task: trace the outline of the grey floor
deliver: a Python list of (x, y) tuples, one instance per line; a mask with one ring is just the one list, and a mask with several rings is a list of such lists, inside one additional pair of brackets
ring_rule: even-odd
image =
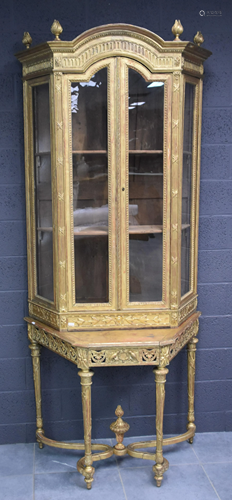
[[(99, 500), (104, 498), (112, 500), (170, 500), (212, 500), (216, 499), (227, 500), (232, 500), (232, 432), (228, 433), (214, 433), (196, 434), (193, 446), (186, 442), (164, 447), (164, 455), (169, 461), (170, 465), (169, 470), (165, 473), (162, 488), (157, 488), (154, 481), (151, 461), (133, 458), (128, 456), (120, 458), (112, 457), (106, 461), (95, 462), (95, 477), (92, 490), (88, 491), (85, 486), (84, 479), (76, 470), (76, 462), (82, 456), (82, 452), (55, 449), (46, 446), (41, 451), (36, 444), (26, 444), (4, 445), (0, 446), (0, 500)], [(124, 439), (126, 443), (145, 439), (145, 437)], [(111, 440), (101, 440), (112, 445)]]

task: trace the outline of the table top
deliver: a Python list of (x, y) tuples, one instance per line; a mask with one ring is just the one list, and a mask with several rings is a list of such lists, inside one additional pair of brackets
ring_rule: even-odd
[(163, 346), (172, 344), (181, 337), (182, 333), (196, 321), (200, 315), (200, 312), (195, 312), (178, 327), (133, 329), (114, 329), (87, 331), (58, 331), (35, 319), (27, 317), (25, 318), (26, 322), (51, 334), (55, 337), (68, 343), (74, 347), (90, 348), (98, 349), (115, 347), (146, 346)]

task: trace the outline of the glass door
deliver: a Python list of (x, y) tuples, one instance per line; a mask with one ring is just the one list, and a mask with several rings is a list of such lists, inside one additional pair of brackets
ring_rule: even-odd
[(122, 249), (122, 259), (127, 279), (123, 278), (124, 282), (122, 287), (127, 289), (123, 299), (123, 307), (138, 308), (151, 307), (151, 303), (160, 303), (157, 308), (164, 305), (166, 293), (165, 271), (168, 265), (166, 248), (168, 235), (164, 215), (168, 209), (166, 191), (167, 173), (167, 165), (169, 160), (167, 136), (170, 132), (165, 110), (168, 100), (168, 76), (152, 75), (138, 64), (138, 71), (133, 63), (133, 68), (128, 65), (125, 70), (128, 74), (127, 100), (125, 113), (127, 117), (125, 123), (127, 141), (126, 145), (124, 182), (127, 187), (124, 199), (126, 215), (126, 223), (124, 229), (127, 234), (127, 248), (125, 253)]
[(108, 276), (109, 272), (108, 255), (108, 184), (107, 135), (107, 68), (103, 68), (87, 82), (76, 82), (71, 84), (72, 106), (72, 143), (73, 165), (73, 208), (74, 230), (75, 278), (75, 303), (109, 302), (109, 289)]
[(114, 153), (115, 149), (114, 138), (114, 61), (110, 60), (104, 68), (98, 63), (88, 71), (86, 75), (76, 75), (75, 80), (70, 77), (71, 108), (71, 126), (72, 161), (73, 221), (72, 231), (73, 245), (73, 269), (72, 278), (75, 308), (86, 310), (97, 309), (115, 308), (114, 300), (115, 274), (115, 202), (116, 198), (114, 177), (115, 167)]
[(163, 237), (162, 233), (163, 223), (163, 126), (164, 104), (164, 82), (146, 82), (142, 76), (136, 71), (129, 69), (129, 101), (128, 105), (129, 115), (129, 302), (162, 301), (162, 276), (163, 264), (162, 260), (163, 248)]

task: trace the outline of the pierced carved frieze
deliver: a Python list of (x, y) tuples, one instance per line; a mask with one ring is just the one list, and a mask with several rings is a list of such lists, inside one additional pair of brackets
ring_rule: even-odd
[(92, 350), (90, 354), (90, 359), (91, 363), (96, 364), (102, 364), (106, 362), (106, 350)]
[(144, 349), (138, 348), (113, 348), (115, 349), (92, 350), (90, 352), (90, 364), (95, 366), (108, 365), (106, 366), (112, 365), (116, 366), (127, 365), (152, 364), (153, 365), (159, 363), (159, 348)]
[(69, 343), (62, 340), (40, 328), (30, 325), (31, 326), (28, 330), (28, 336), (30, 341), (35, 342), (57, 353), (63, 357), (69, 360), (78, 365), (79, 368), (82, 368), (83, 362), (84, 357), (83, 350), (81, 350), (81, 354), (73, 347)]
[(199, 321), (198, 319), (194, 322), (188, 327), (186, 329), (181, 336), (170, 348), (170, 356), (169, 360), (173, 359), (176, 355), (188, 342), (192, 337), (197, 335), (199, 327)]
[(144, 349), (141, 351), (141, 355), (142, 361), (147, 362), (145, 363), (151, 362), (155, 362), (159, 360), (159, 349)]

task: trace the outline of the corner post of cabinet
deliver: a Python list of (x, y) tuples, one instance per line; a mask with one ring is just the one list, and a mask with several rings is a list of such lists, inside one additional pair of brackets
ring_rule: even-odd
[[(170, 258), (171, 266), (171, 308), (174, 312), (178, 310), (180, 304), (181, 294), (181, 228), (182, 180), (182, 169), (183, 157), (182, 153), (183, 145), (183, 101), (184, 95), (183, 76), (180, 71), (173, 71), (173, 77), (172, 100), (172, 141), (171, 184), (171, 254)], [(173, 326), (178, 324), (178, 314), (173, 322)]]
[(53, 217), (53, 239), (54, 261), (54, 299), (57, 310), (61, 313), (65, 313), (67, 309), (66, 271), (67, 263), (66, 253), (67, 230), (65, 216), (65, 176), (63, 143), (64, 145), (63, 128), (64, 123), (63, 114), (63, 107), (65, 100), (63, 97), (63, 74), (60, 70), (54, 72), (51, 77), (51, 94), (50, 98), (51, 106), (51, 139), (52, 177)]
[(198, 100), (197, 104), (198, 108), (198, 122), (197, 127), (198, 127), (197, 150), (197, 155), (196, 178), (196, 192), (195, 197), (196, 195), (195, 210), (195, 231), (194, 238), (195, 246), (194, 250), (195, 250), (193, 258), (194, 258), (194, 262), (193, 289), (194, 294), (198, 293), (197, 292), (197, 280), (198, 264), (197, 266), (198, 260), (198, 249), (199, 227), (199, 212), (200, 190), (200, 175), (201, 153), (201, 141), (202, 119), (202, 101), (203, 85), (203, 81), (201, 77), (198, 84)]

